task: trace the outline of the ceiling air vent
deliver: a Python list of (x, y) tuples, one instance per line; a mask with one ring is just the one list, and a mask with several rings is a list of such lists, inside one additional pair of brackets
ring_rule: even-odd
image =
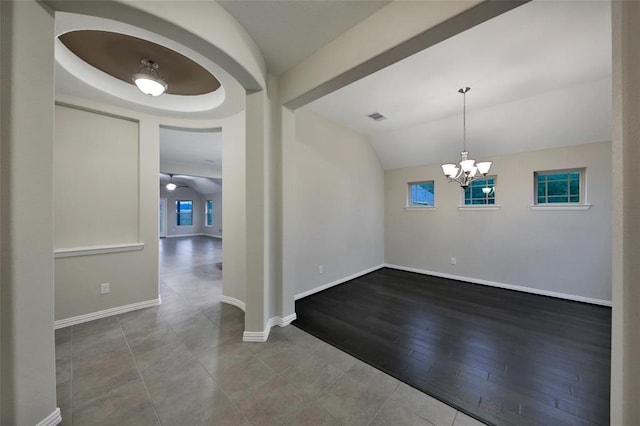
[(375, 112), (367, 116), (375, 121), (381, 121), (386, 119), (386, 117), (378, 112)]

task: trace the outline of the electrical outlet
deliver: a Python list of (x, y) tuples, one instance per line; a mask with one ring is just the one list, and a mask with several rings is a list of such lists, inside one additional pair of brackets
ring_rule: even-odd
[(110, 283), (104, 283), (100, 284), (100, 294), (106, 294), (110, 293)]
[(458, 260), (454, 257), (451, 257), (451, 260), (450, 261), (451, 265), (456, 265), (457, 261)]
[(323, 265), (319, 265), (318, 268), (319, 273), (323, 273), (323, 269), (324, 269)]

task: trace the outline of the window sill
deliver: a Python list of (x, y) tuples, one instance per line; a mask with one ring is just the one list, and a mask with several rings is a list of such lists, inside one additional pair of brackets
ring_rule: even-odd
[(501, 206), (502, 205), (471, 205), (467, 206), (458, 206), (458, 210), (465, 211), (493, 211), (500, 210)]
[(406, 206), (408, 207), (404, 207), (405, 211), (431, 211), (436, 210), (436, 206)]
[(104, 254), (126, 252), (143, 250), (144, 246), (144, 243), (127, 243), (123, 244), (117, 244), (93, 246), (79, 247), (66, 248), (54, 249), (54, 259), (60, 258), (75, 257), (93, 255), (99, 255)]
[(585, 211), (590, 209), (592, 205), (590, 204), (560, 204), (554, 205), (552, 204), (546, 205), (535, 204), (530, 206), (532, 211)]

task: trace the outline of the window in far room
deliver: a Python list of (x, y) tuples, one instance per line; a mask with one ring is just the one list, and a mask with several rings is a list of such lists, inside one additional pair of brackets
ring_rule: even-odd
[(408, 184), (408, 203), (407, 207), (431, 207), (435, 206), (434, 189), (434, 181), (424, 181), (422, 182), (414, 182)]
[(176, 200), (176, 226), (193, 226), (193, 204), (192, 200)]
[(495, 205), (495, 188), (496, 176), (489, 176), (484, 179), (480, 179), (472, 182), (468, 187), (464, 189), (464, 206), (487, 205)]
[(205, 209), (205, 226), (210, 227), (212, 226), (213, 220), (213, 201), (211, 200), (206, 200)]

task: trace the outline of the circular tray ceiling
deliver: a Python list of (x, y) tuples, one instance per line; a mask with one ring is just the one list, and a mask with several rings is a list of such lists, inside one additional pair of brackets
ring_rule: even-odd
[(81, 59), (96, 68), (120, 80), (133, 85), (132, 76), (141, 69), (141, 59), (148, 59), (159, 64), (158, 74), (168, 83), (167, 94), (190, 96), (210, 93), (220, 88), (220, 82), (211, 73), (194, 61), (175, 51), (155, 43), (142, 39), (123, 34), (105, 31), (91, 30), (79, 30), (65, 33), (59, 36), (60, 41), (72, 52)]

